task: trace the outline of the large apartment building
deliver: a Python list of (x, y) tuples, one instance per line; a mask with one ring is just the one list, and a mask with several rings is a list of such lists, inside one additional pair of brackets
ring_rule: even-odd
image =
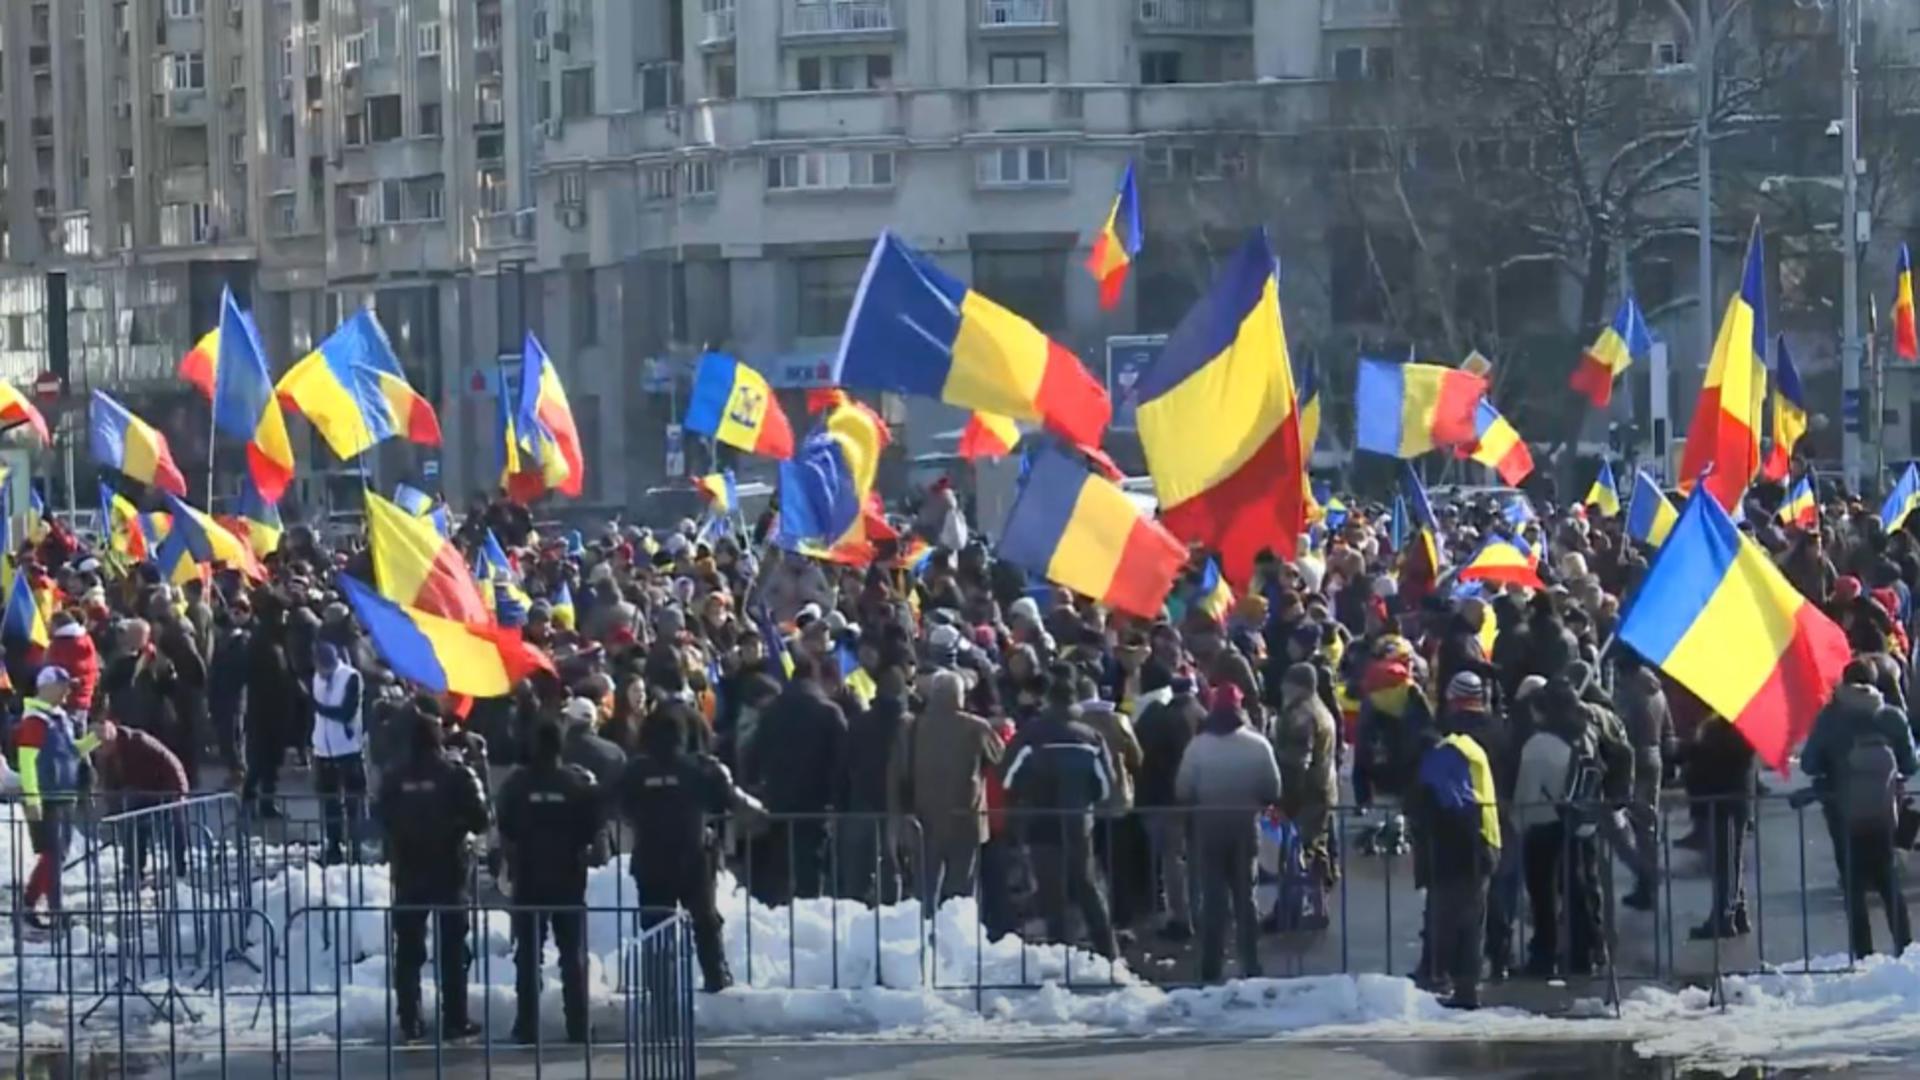
[[(161, 423), (193, 411), (170, 373), (229, 285), (254, 305), (277, 367), (293, 363), (354, 304), (375, 303), (414, 381), (440, 404), (447, 444), (430, 466), (452, 496), (492, 482), (496, 359), (523, 326), (538, 332), (563, 370), (590, 457), (588, 501), (623, 504), (686, 463), (673, 452), (689, 359), (706, 347), (729, 348), (788, 388), (821, 378), (875, 235), (891, 227), (1103, 368), (1109, 337), (1169, 329), (1205, 279), (1204, 260), (1246, 225), (1283, 219), (1290, 330), (1366, 323), (1354, 300), (1351, 242), (1334, 220), (1340, 174), (1306, 134), (1341, 125), (1347, 101), (1395, 78), (1402, 0), (0, 0), (0, 374), (22, 382), (43, 364), (44, 273), (66, 272), (75, 378), (146, 396)], [(1150, 252), (1121, 311), (1102, 313), (1081, 264), (1127, 161), (1137, 162), (1147, 202)], [(1672, 72), (1688, 63), (1685, 31), (1649, 17), (1626, 70)], [(895, 416), (915, 450), (932, 448), (957, 417), (918, 405)], [(1920, 15), (1891, 13), (1889, 36), (1909, 36)]]

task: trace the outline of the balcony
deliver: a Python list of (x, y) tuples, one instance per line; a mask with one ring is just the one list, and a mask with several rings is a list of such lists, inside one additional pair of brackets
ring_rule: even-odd
[(980, 29), (988, 31), (1053, 30), (1060, 28), (1060, 10), (1063, 0), (980, 0)]
[(181, 165), (165, 170), (159, 180), (160, 203), (201, 203), (210, 201), (209, 168), (205, 165)]
[(1243, 34), (1251, 32), (1253, 24), (1251, 0), (1137, 0), (1136, 22), (1140, 32), (1175, 34)]
[(784, 32), (789, 37), (889, 35), (895, 31), (895, 19), (891, 0), (793, 0), (788, 9)]
[(521, 246), (531, 246), (535, 237), (536, 210), (526, 210), (475, 214), (474, 219), (474, 247), (481, 251), (498, 251)]
[(703, 48), (714, 48), (730, 46), (734, 42), (737, 32), (737, 12), (732, 0), (707, 0), (703, 5), (700, 44)]
[(1396, 26), (1399, 21), (1399, 0), (1322, 0), (1322, 28), (1334, 30), (1381, 28)]

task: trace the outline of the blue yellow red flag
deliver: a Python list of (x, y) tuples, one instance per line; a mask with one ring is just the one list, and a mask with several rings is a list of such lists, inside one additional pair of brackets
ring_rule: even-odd
[(1901, 478), (1884, 501), (1879, 516), (1884, 531), (1889, 534), (1899, 531), (1916, 508), (1920, 506), (1920, 467), (1913, 463), (1909, 463)]
[(1355, 395), (1356, 448), (1397, 458), (1412, 458), (1435, 449), (1477, 440), (1475, 415), (1488, 387), (1485, 379), (1445, 366), (1362, 358)]
[(101, 389), (92, 392), (89, 414), (89, 438), (90, 454), (95, 463), (117, 470), (132, 479), (175, 495), (185, 495), (185, 479), (174, 462), (165, 436)]
[(999, 555), (1013, 565), (1092, 598), (1112, 608), (1144, 618), (1156, 618), (1187, 561), (1187, 546), (1159, 524), (1144, 517), (1117, 485), (1094, 474), (1063, 451), (1050, 446), (1035, 456), (1031, 471), (1008, 516), (998, 548)]
[(454, 693), (477, 697), (499, 697), (510, 693), (515, 684), (536, 671), (554, 671), (550, 660), (539, 650), (525, 643), (518, 630), (502, 628), (490, 622), (460, 622), (394, 603), (352, 577), (342, 573), (336, 577), (361, 626), (367, 631), (375, 649), (396, 675), (435, 693)]
[(1691, 491), (1698, 478), (1729, 513), (1740, 506), (1745, 492), (1761, 467), (1761, 424), (1766, 381), (1764, 360), (1767, 342), (1764, 251), (1760, 224), (1757, 218), (1751, 232), (1741, 287), (1728, 304), (1687, 436), (1679, 472), (1681, 491)]
[(365, 495), (369, 541), (376, 580), (381, 594), (398, 604), (462, 622), (486, 622), (487, 610), (470, 568), (458, 549), (426, 519), (412, 515), (370, 490)]
[(1144, 234), (1134, 165), (1130, 160), (1123, 173), (1114, 202), (1100, 232), (1096, 235), (1086, 267), (1099, 285), (1100, 308), (1110, 311), (1118, 306), (1130, 268), (1142, 248)]
[(1810, 426), (1805, 393), (1790, 354), (1785, 334), (1776, 337), (1776, 358), (1773, 399), (1772, 442), (1762, 473), (1764, 478), (1774, 481), (1784, 480), (1789, 474), (1794, 450)]
[(793, 431), (785, 413), (763, 375), (726, 354), (711, 352), (704, 354), (695, 375), (684, 424), (686, 429), (747, 452), (784, 460), (793, 456), (795, 449)]
[(1582, 355), (1571, 378), (1571, 386), (1597, 408), (1606, 408), (1610, 404), (1613, 384), (1631, 365), (1634, 359), (1647, 355), (1651, 350), (1653, 338), (1636, 300), (1630, 293), (1624, 298), (1610, 325), (1603, 329), (1596, 341)]
[(292, 446), (266, 357), (266, 351), (252, 316), (241, 308), (229, 288), (222, 291), (220, 320), (216, 332), (217, 359), (211, 402), (215, 429), (228, 437), (245, 442), (249, 475), (255, 488), (268, 502), (277, 502), (293, 478), (295, 466)]
[(1777, 512), (1777, 518), (1782, 524), (1808, 530), (1818, 527), (1819, 510), (1810, 476), (1803, 475), (1793, 487)]
[(1610, 462), (1603, 460), (1596, 476), (1582, 504), (1596, 508), (1602, 516), (1611, 517), (1619, 515), (1622, 509), (1622, 504)]
[(1896, 356), (1909, 361), (1920, 360), (1920, 329), (1916, 329), (1916, 314), (1912, 267), (1907, 244), (1903, 242), (1900, 247), (1897, 266), (1896, 295), (1892, 311), (1893, 337)]

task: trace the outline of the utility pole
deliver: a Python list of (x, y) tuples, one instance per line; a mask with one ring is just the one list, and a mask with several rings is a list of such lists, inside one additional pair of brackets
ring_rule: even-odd
[[(1866, 426), (1869, 403), (1862, 399), (1862, 344), (1860, 332), (1859, 258), (1866, 225), (1859, 207), (1858, 179), (1860, 168), (1858, 117), (1858, 80), (1859, 0), (1838, 0), (1838, 19), (1842, 53), (1842, 116), (1841, 120), (1843, 217), (1843, 313), (1842, 369), (1843, 467), (1850, 490), (1863, 491), (1862, 433)], [(1883, 407), (1877, 399), (1869, 404), (1876, 412)]]
[(1694, 61), (1697, 78), (1697, 188), (1698, 270), (1697, 349), (1695, 365), (1704, 372), (1715, 342), (1712, 227), (1713, 221), (1712, 189), (1711, 120), (1714, 92), (1715, 53), (1719, 30), (1714, 21), (1710, 0), (1696, 0), (1694, 18)]

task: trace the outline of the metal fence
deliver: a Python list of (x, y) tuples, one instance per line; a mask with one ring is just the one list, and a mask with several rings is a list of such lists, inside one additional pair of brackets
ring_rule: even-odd
[[(563, 913), (506, 903), (480, 850), (464, 907), (462, 977), (478, 988), (479, 1039), (402, 1044), (392, 978), (396, 917), (438, 913), (386, 902), (378, 841), (363, 823), (346, 852), (330, 852), (320, 805), (289, 798), (287, 819), (261, 822), (223, 795), (148, 802), (111, 814), (76, 813), (63, 916), (37, 934), (16, 913), (0, 963), (0, 1046), (11, 1038), (17, 1071), (69, 1076), (106, 1062), (129, 1074), (242, 1075), (456, 1072), (490, 1075), (497, 1063), (519, 1069), (563, 1062), (592, 1076), (690, 1077), (694, 1058), (693, 925), (685, 915), (645, 907), (623, 865), (596, 873), (583, 923), (589, 954), (599, 958), (587, 1041), (563, 1045), (552, 1029), (559, 1002), (547, 999), (532, 1047), (501, 1038), (513, 1016), (514, 923)], [(1139, 980), (1188, 985), (1200, 977), (1193, 949), (1153, 940), (1167, 907), (1175, 837), (1189, 854), (1189, 891), (1197, 902), (1218, 876), (1193, 841), (1197, 815), (1252, 823), (1255, 811), (1139, 809), (1113, 817), (996, 810), (988, 844), (973, 848), (979, 815), (924, 821), (881, 814), (776, 814), (764, 830), (723, 830), (714, 847), (733, 974), (744, 989), (923, 989), (985, 997), (1055, 983), (1090, 991)], [(1698, 982), (1719, 989), (1722, 975), (1775, 970), (1850, 971), (1847, 905), (1832, 845), (1852, 846), (1815, 804), (1769, 797), (1669, 803), (1653, 828), (1655, 903), (1645, 913), (1621, 907), (1633, 872), (1615, 850), (1631, 833), (1600, 808), (1545, 807), (1545, 822), (1593, 822), (1591, 836), (1565, 826), (1529, 846), (1514, 811), (1503, 812), (1503, 855), (1491, 888), (1519, 980), (1546, 918), (1558, 923), (1535, 975), (1593, 977), (1614, 998), (1621, 981)], [(1260, 886), (1285, 915), (1259, 941), (1264, 975), (1416, 974), (1426, 923), (1415, 867), (1435, 851), (1418, 828), (1368, 848), (1391, 814), (1337, 806), (1329, 811), (1325, 888), (1303, 888), (1304, 864), (1266, 852), (1278, 871)], [(1084, 870), (1117, 922), (1139, 935), (1114, 960), (1091, 953), (1078, 888)], [(19, 890), (32, 860), (19, 804), (0, 802), (0, 884)], [(1747, 933), (1693, 939), (1687, 928), (1729, 908), (1741, 896)], [(1574, 957), (1576, 895), (1590, 898), (1596, 948)], [(424, 960), (422, 1015), (434, 1015), (437, 954)], [(1701, 826), (1702, 850), (1682, 850), (1673, 834), (1691, 817)], [(631, 834), (619, 828), (611, 850), (631, 849)]]

